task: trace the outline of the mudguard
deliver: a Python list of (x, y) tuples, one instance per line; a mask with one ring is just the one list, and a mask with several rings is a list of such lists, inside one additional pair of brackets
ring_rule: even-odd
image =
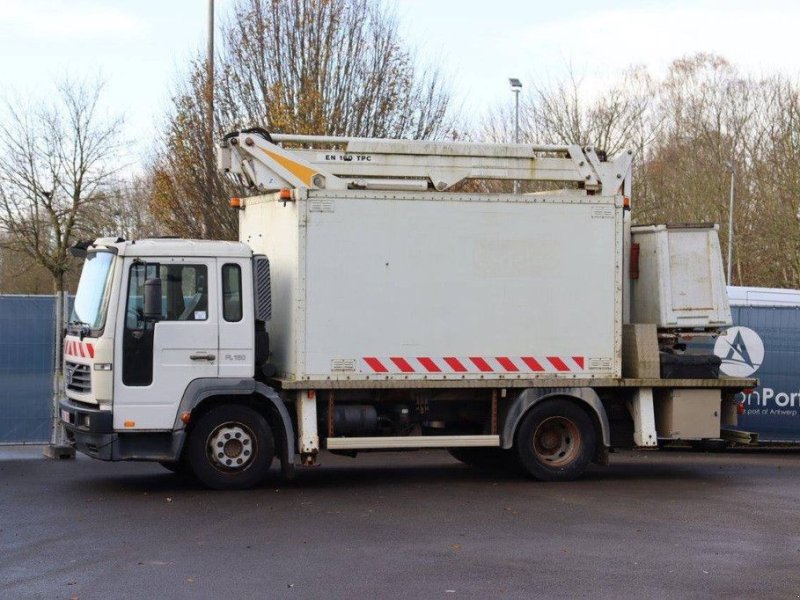
[[(229, 396), (234, 395), (249, 396), (271, 404), (279, 415), (283, 424), (284, 440), (277, 440), (282, 443), (282, 447), (278, 447), (284, 475), (291, 476), (293, 472), (295, 456), (295, 438), (293, 425), (288, 411), (283, 401), (275, 390), (265, 384), (249, 378), (201, 378), (193, 381), (187, 386), (178, 409), (173, 429), (177, 432), (185, 432), (185, 426), (180, 417), (186, 412), (191, 412), (206, 399), (215, 396)], [(186, 437), (184, 433), (181, 443), (181, 450)]]
[(505, 449), (509, 449), (513, 446), (515, 434), (520, 423), (526, 412), (532, 407), (541, 402), (551, 398), (564, 398), (573, 400), (582, 405), (588, 407), (599, 425), (603, 443), (605, 447), (610, 447), (610, 431), (608, 419), (605, 409), (597, 393), (592, 388), (564, 387), (562, 388), (530, 388), (523, 390), (511, 404), (505, 416), (501, 440), (501, 446)]

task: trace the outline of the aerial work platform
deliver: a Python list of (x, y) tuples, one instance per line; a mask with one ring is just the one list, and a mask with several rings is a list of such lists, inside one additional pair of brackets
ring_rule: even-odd
[(498, 144), (396, 140), (302, 135), (270, 134), (262, 129), (251, 129), (226, 135), (218, 150), (218, 163), (222, 171), (236, 176), (243, 185), (263, 193), (296, 188), (339, 190), (353, 189), (409, 191), (445, 191), (462, 181), (474, 179), (485, 180), (545, 181), (571, 183), (589, 192), (607, 195), (628, 194), (633, 151), (625, 151), (612, 161), (606, 161), (604, 153), (593, 148), (575, 145)]

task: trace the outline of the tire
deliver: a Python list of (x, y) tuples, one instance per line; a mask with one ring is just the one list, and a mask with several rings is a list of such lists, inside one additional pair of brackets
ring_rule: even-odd
[(513, 451), (492, 447), (457, 447), (455, 448), (449, 448), (448, 452), (452, 457), (466, 465), (483, 470), (504, 471), (517, 471), (519, 467), (516, 455)]
[(212, 409), (197, 420), (189, 436), (186, 457), (191, 470), (199, 481), (210, 488), (221, 490), (248, 489), (258, 485), (266, 476), (274, 457), (274, 439), (270, 428), (265, 418), (252, 408), (242, 405), (224, 405)]
[(516, 435), (515, 446), (520, 463), (527, 474), (536, 479), (544, 481), (569, 481), (577, 479), (584, 473), (596, 451), (596, 432), (591, 418), (583, 409), (569, 401), (557, 399), (543, 402), (531, 408), (524, 417)]

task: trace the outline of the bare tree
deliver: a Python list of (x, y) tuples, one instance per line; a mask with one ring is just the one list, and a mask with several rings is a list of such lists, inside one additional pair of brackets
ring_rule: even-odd
[(446, 118), (450, 95), (444, 90), (441, 76), (434, 70), (420, 71), (398, 32), (396, 18), (380, 0), (238, 0), (223, 34), (224, 55), (220, 90), (220, 102), (230, 122), (242, 124), (260, 124), (274, 130), (314, 134), (425, 139), (441, 137), (448, 134), (453, 124)]
[[(664, 126), (655, 141), (650, 145), (637, 173), (639, 181), (647, 183), (642, 194), (637, 194), (639, 221), (699, 221), (719, 223), (723, 253), (727, 255), (728, 235), (728, 211), (731, 170), (735, 169), (738, 181), (735, 214), (734, 254), (738, 259), (741, 243), (751, 237), (753, 202), (748, 184), (751, 180), (752, 156), (748, 156), (748, 140), (758, 135), (753, 126), (753, 117), (758, 109), (755, 81), (743, 75), (725, 59), (714, 55), (699, 54), (674, 61), (665, 79), (660, 85), (656, 109)], [(734, 281), (743, 282), (741, 269), (737, 269)]]
[(103, 193), (98, 195), (96, 203), (87, 218), (87, 222), (92, 230), (103, 236), (119, 236), (125, 239), (135, 239), (163, 235), (166, 230), (151, 211), (148, 205), (153, 186), (152, 178), (147, 174), (138, 174), (122, 178), (115, 178), (110, 181)]
[[(272, 131), (310, 134), (435, 139), (451, 135), (455, 129), (449, 111), (450, 98), (440, 74), (434, 69), (420, 69), (398, 32), (396, 18), (380, 0), (237, 0), (222, 30), (222, 51), (218, 60), (215, 109), (218, 134), (246, 126), (260, 126)], [(238, 190), (218, 177), (213, 182), (215, 202), (211, 207), (203, 200), (206, 196), (203, 158), (211, 151), (202, 137), (206, 122), (202, 104), (206, 76), (202, 60), (193, 62), (187, 80), (178, 85), (153, 170), (154, 190), (150, 206), (171, 231), (180, 235), (231, 238), (236, 236), (236, 215), (227, 209), (227, 197)]]
[[(0, 294), (47, 294), (52, 293), (52, 276), (45, 268), (35, 262), (30, 256), (16, 252), (6, 246), (0, 240)], [(68, 286), (71, 273), (66, 274)]]
[[(621, 80), (592, 96), (584, 87), (585, 82), (570, 68), (564, 80), (541, 82), (531, 78), (533, 82), (524, 93), (520, 103), (520, 138), (524, 142), (591, 145), (604, 150), (612, 155), (626, 149), (644, 147), (652, 137), (655, 125), (650, 122), (652, 101), (655, 85), (647, 71), (640, 67), (632, 67), (623, 73)], [(514, 109), (508, 104), (491, 112), (483, 127), (483, 137), (496, 142), (513, 140)]]
[(748, 155), (752, 157), (751, 177), (749, 197), (753, 206), (748, 215), (752, 233), (744, 242), (743, 252), (739, 253), (737, 267), (745, 278), (752, 272), (758, 274), (758, 279), (780, 287), (800, 288), (800, 196), (797, 191), (800, 187), (800, 85), (785, 78), (776, 75), (761, 82), (758, 90), (760, 110), (756, 114), (759, 135), (748, 139)]
[(103, 198), (107, 187), (119, 167), (114, 160), (119, 150), (120, 118), (107, 118), (101, 114), (99, 104), (103, 83), (65, 82), (58, 86), (58, 95), (52, 102), (38, 105), (29, 101), (6, 102), (6, 116), (0, 125), (0, 227), (3, 233), (0, 243), (4, 248), (28, 257), (51, 273), (54, 293), (65, 290), (65, 274), (70, 266), (69, 248), (78, 237), (93, 234), (90, 216), (92, 208)]
[[(652, 108), (655, 83), (642, 67), (631, 67), (623, 73), (619, 81), (593, 95), (586, 90), (584, 80), (570, 68), (565, 80), (539, 81), (532, 77), (527, 78), (532, 82), (520, 99), (520, 140), (524, 143), (559, 144), (576, 144), (597, 147), (612, 156), (630, 148), (640, 155), (652, 139), (658, 126), (653, 120)], [(499, 143), (514, 140), (515, 108), (507, 103), (491, 111), (482, 126), (480, 138)], [(523, 192), (547, 188), (550, 184), (527, 184), (522, 186)], [(510, 191), (510, 184), (495, 182), (489, 187), (497, 191)]]

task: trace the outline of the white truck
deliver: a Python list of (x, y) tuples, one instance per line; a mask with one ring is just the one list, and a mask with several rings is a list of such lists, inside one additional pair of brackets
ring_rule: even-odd
[[(717, 439), (721, 425), (735, 421), (734, 393), (755, 385), (752, 379), (720, 379), (713, 364), (680, 354), (682, 336), (714, 335), (731, 323), (715, 227), (631, 227), (629, 207), (631, 152), (610, 161), (594, 149), (577, 146), (502, 145), (276, 135), (254, 128), (226, 136), (218, 150), (219, 168), (261, 194), (230, 201), (240, 220), (240, 241), (99, 239), (78, 249), (87, 255), (64, 345), (65, 396), (60, 403), (60, 416), (70, 442), (80, 451), (103, 460), (152, 460), (174, 470), (188, 470), (207, 486), (220, 489), (253, 487), (263, 480), (276, 456), (288, 477), (296, 466), (317, 464), (320, 450), (352, 455), (362, 451), (443, 448), (470, 465), (514, 465), (538, 480), (569, 480), (580, 476), (591, 462), (605, 464), (612, 447), (656, 447), (659, 439)], [(557, 191), (517, 194), (494, 192), (482, 180), (557, 181)]]

